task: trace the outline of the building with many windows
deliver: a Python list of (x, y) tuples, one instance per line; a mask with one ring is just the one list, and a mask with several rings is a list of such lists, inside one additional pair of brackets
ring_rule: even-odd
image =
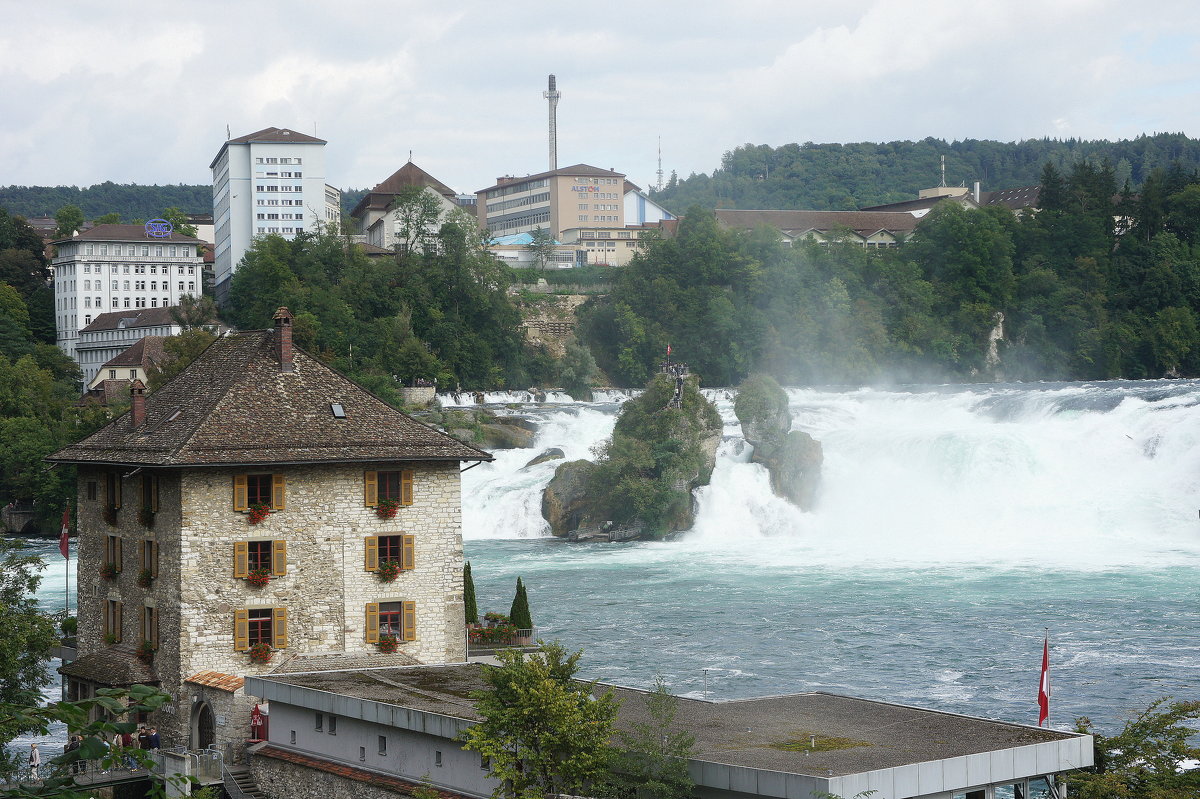
[(326, 184), (324, 148), (327, 141), (291, 130), (271, 127), (225, 142), (210, 165), (213, 177), (213, 215), (215, 246), (214, 277), (217, 300), (222, 303), (227, 295), (230, 279), (255, 236), (274, 234), (289, 238), (300, 232), (315, 231), (340, 219), (340, 190)]
[(79, 658), (62, 667), (69, 698), (90, 697), (97, 688), (142, 682), (159, 685), (176, 699), (147, 720), (162, 732), (164, 746), (186, 745), (193, 749), (246, 737), (253, 700), (241, 692), (242, 677), (273, 671), (466, 660), (459, 469), (463, 462), (488, 461), (492, 457), (406, 416), (291, 344), (291, 314), (280, 308), (274, 330), (234, 333), (218, 339), (178, 376), (147, 397), (141, 380), (130, 384), (131, 410), (103, 429), (47, 458), (51, 462), (78, 465), (79, 594)]
[(132, 374), (135, 365), (119, 358), (146, 338), (158, 339), (147, 351), (144, 345), (134, 359), (141, 365), (144, 356), (148, 355), (151, 362), (162, 361), (162, 339), (182, 333), (182, 326), (174, 319), (170, 306), (103, 313), (81, 330), (76, 346), (76, 359), (83, 373), (86, 389), (93, 389), (102, 379), (147, 380), (144, 371)]
[(59, 348), (83, 368), (96, 367), (114, 353), (97, 362), (85, 364), (77, 352), (83, 330), (104, 313), (120, 312), (129, 317), (137, 317), (143, 309), (165, 308), (176, 304), (183, 295), (199, 296), (202, 292), (203, 257), (198, 254), (199, 240), (172, 232), (167, 238), (151, 237), (143, 225), (107, 224), (95, 227), (72, 238), (55, 241), (57, 253), (53, 261), (57, 341)]
[(496, 185), (477, 192), (477, 213), (480, 225), (497, 237), (548, 228), (555, 239), (561, 240), (563, 231), (571, 228), (624, 227), (624, 194), (625, 176), (612, 170), (606, 170), (582, 164), (520, 178), (506, 177), (498, 179)]
[[(364, 243), (383, 249), (395, 251), (398, 244), (403, 245), (416, 238), (431, 238), (436, 235), (445, 216), (460, 207), (454, 191), (410, 161), (369, 191), (359, 202), (350, 215), (355, 233), (364, 237)], [(427, 194), (430, 207), (437, 209), (438, 219), (427, 223), (430, 229), (422, 231), (408, 230), (412, 223), (395, 210), (394, 205), (404, 192), (418, 188)]]

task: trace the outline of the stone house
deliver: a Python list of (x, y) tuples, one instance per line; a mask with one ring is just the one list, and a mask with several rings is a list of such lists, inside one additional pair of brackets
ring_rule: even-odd
[(181, 374), (148, 397), (140, 380), (131, 384), (131, 410), (98, 432), (48, 457), (49, 462), (78, 466), (79, 581), (79, 659), (62, 667), (69, 698), (90, 697), (97, 688), (138, 682), (157, 684), (176, 698), (151, 719), (167, 745), (197, 748), (248, 738), (252, 699), (242, 692), (242, 677), (281, 671), (465, 661), (466, 637), (463, 609), (460, 464), (492, 457), (414, 420), (291, 344), (291, 313), (281, 307), (274, 330), (242, 332), (220, 338)]

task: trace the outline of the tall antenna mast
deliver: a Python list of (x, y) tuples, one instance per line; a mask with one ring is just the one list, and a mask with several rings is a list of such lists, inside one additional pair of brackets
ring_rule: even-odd
[(940, 158), (941, 162), (941, 178), (940, 187), (946, 187), (945, 172), (945, 157), (943, 154)]
[(657, 182), (656, 191), (662, 191), (663, 187), (663, 173), (661, 151), (661, 134), (658, 138), (658, 157)]
[(556, 108), (561, 95), (557, 90), (555, 75), (550, 74), (548, 84), (548, 89), (542, 96), (549, 101), (549, 168), (552, 172), (557, 169), (557, 142), (556, 119)]

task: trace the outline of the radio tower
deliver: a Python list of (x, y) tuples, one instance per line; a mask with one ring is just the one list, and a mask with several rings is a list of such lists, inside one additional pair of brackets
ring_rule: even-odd
[(555, 75), (549, 75), (548, 90), (542, 94), (549, 102), (549, 168), (552, 172), (557, 169), (557, 155), (556, 108), (561, 95), (557, 89)]
[(658, 138), (658, 159), (657, 180), (656, 191), (662, 192), (663, 187), (663, 175), (661, 151), (661, 135)]

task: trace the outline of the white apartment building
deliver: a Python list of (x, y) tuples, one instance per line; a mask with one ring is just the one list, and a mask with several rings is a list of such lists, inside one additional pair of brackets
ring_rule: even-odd
[(255, 237), (275, 234), (289, 239), (302, 232), (315, 232), (325, 225), (336, 224), (340, 218), (340, 190), (325, 183), (324, 140), (290, 130), (272, 127), (225, 142), (210, 165), (213, 177), (214, 275), (217, 301), (223, 303), (228, 293), (229, 281)]
[(141, 309), (171, 307), (184, 295), (199, 296), (202, 291), (203, 258), (198, 253), (199, 240), (172, 232), (168, 237), (158, 238), (150, 235), (145, 226), (124, 224), (99, 225), (72, 238), (55, 241), (56, 255), (53, 261), (57, 345), (84, 369), (77, 348), (81, 331), (103, 313), (118, 311), (137, 317)]

